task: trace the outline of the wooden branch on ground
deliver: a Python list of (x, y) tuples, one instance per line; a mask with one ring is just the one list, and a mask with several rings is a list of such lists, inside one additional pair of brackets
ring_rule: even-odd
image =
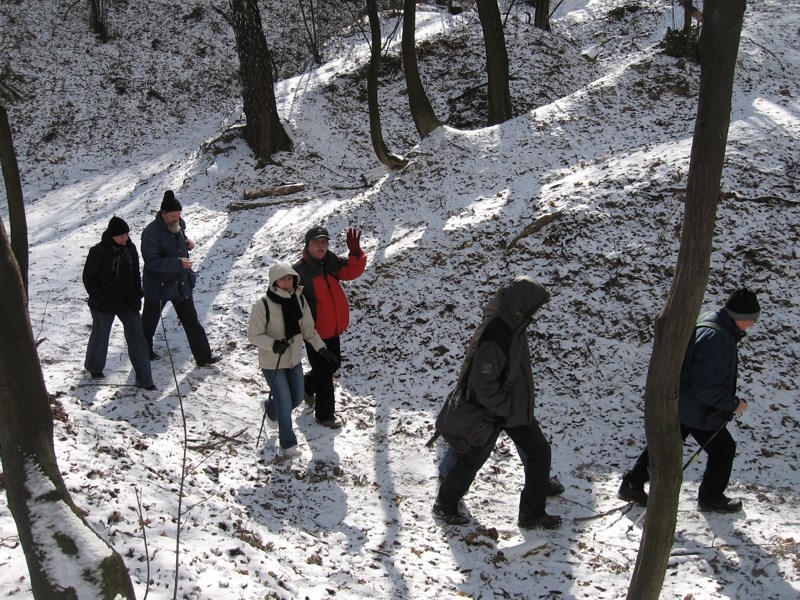
[(306, 190), (305, 184), (299, 183), (292, 183), (290, 184), (282, 184), (272, 188), (245, 188), (243, 196), (245, 200), (250, 200), (267, 197), (283, 196)]
[(514, 247), (521, 239), (530, 235), (540, 230), (546, 225), (557, 218), (561, 217), (564, 212), (559, 210), (555, 212), (544, 215), (540, 217), (533, 223), (525, 227), (522, 232), (513, 239), (506, 247), (506, 251), (507, 251)]
[[(232, 211), (251, 209), (269, 206), (281, 200), (274, 200), (274, 198), (280, 198), (284, 196), (306, 190), (305, 184), (299, 183), (293, 184), (283, 184), (273, 188), (246, 188), (243, 196), (245, 201), (235, 201), (230, 203), (228, 209)], [(249, 201), (258, 198), (273, 198), (273, 200), (261, 202), (253, 202)], [(296, 201), (306, 200), (304, 199), (298, 199)]]

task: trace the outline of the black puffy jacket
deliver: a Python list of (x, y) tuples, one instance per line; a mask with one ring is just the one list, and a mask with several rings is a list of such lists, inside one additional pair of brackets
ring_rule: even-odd
[(138, 251), (130, 238), (124, 247), (115, 243), (105, 231), (100, 242), (91, 248), (85, 262), (82, 279), (85, 288), (89, 295), (88, 303), (91, 308), (100, 312), (115, 314), (125, 307), (139, 311), (141, 307), (142, 291)]

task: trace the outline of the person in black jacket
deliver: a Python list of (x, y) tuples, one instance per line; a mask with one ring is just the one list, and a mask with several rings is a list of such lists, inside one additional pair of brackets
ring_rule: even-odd
[(136, 385), (149, 390), (155, 390), (152, 378), (147, 346), (139, 313), (143, 296), (140, 276), (138, 252), (129, 237), (129, 228), (126, 222), (113, 215), (103, 236), (101, 242), (91, 248), (85, 262), (82, 279), (85, 288), (89, 295), (88, 302), (92, 317), (92, 328), (87, 348), (84, 366), (94, 378), (103, 378), (107, 356), (110, 333), (115, 317), (122, 322), (130, 359), (136, 375)]
[(437, 428), (451, 445), (457, 444), (459, 448), (452, 465), (445, 471), (432, 513), (449, 524), (466, 524), (469, 518), (459, 512), (458, 504), (469, 489), (477, 473), (491, 454), (500, 433), (505, 431), (515, 445), (524, 463), (525, 483), (520, 496), (518, 526), (523, 529), (555, 529), (561, 525), (562, 517), (548, 514), (545, 509), (547, 496), (550, 491), (551, 448), (534, 415), (535, 394), (530, 353), (526, 333), (534, 314), (549, 299), (549, 292), (538, 282), (527, 275), (515, 279), (507, 288), (494, 315), (487, 321), (468, 369), (466, 397), (460, 408), (444, 412), (437, 421)]
[[(702, 511), (732, 513), (742, 510), (742, 501), (725, 495), (736, 452), (736, 444), (726, 426), (728, 421), (748, 408), (747, 402), (736, 397), (738, 366), (738, 343), (745, 335), (745, 331), (754, 325), (760, 314), (760, 307), (755, 293), (745, 288), (739, 288), (730, 295), (722, 309), (701, 315), (684, 357), (680, 377), (679, 402), (680, 432), (684, 442), (690, 434), (703, 448), (709, 459), (698, 492), (698, 508)], [(633, 467), (623, 478), (618, 494), (620, 499), (646, 506), (648, 498), (643, 485), (649, 481), (649, 455), (646, 447)]]

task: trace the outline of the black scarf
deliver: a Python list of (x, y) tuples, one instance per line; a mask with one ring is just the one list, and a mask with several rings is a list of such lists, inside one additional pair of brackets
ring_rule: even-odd
[(281, 306), (283, 319), (285, 326), (285, 339), (288, 341), (301, 332), (300, 323), (302, 316), (302, 309), (298, 298), (293, 292), (289, 298), (278, 295), (270, 288), (267, 293), (270, 300)]

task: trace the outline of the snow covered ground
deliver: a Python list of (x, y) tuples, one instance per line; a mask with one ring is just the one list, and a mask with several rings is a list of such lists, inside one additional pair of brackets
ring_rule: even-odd
[[(236, 131), (241, 115), (232, 32), (208, 0), (188, 8), (161, 0), (112, 5), (113, 40), (96, 43), (76, 5), (59, 0), (0, 3), (1, 72), (25, 98), (7, 102), (23, 179), (31, 238), (30, 313), (56, 415), (56, 451), (67, 485), (97, 531), (125, 557), (139, 597), (172, 598), (176, 577), (177, 494), (183, 444), (182, 407), (187, 417), (189, 449), (177, 577), (179, 596), (187, 598), (621, 598), (627, 588), (641, 535), (640, 508), (627, 509), (616, 497), (618, 482), (643, 445), (643, 386), (652, 343), (652, 322), (666, 294), (677, 253), (699, 78), (698, 65), (662, 55), (657, 43), (682, 20), (682, 11), (666, 1), (565, 0), (557, 6), (551, 35), (533, 29), (524, 12), (512, 12), (507, 28), (516, 118), (500, 126), (480, 129), (481, 94), (465, 92), (484, 83), (479, 22), (472, 10), (455, 17), (434, 6), (418, 6), (421, 70), (436, 111), (449, 124), (419, 143), (406, 105), (401, 72), (387, 67), (382, 77), (383, 129), (389, 149), (411, 159), (405, 170), (387, 175), (373, 156), (369, 139), (363, 71), (368, 49), (357, 29), (327, 46), (324, 64), (278, 82), (279, 109), (297, 149), (260, 170)], [(745, 501), (745, 512), (732, 516), (698, 513), (694, 501), (704, 459), (688, 468), (681, 496), (676, 537), (662, 598), (796, 598), (800, 595), (798, 351), (800, 307), (797, 279), (800, 208), (800, 1), (765, 0), (748, 6), (740, 48), (721, 204), (705, 307), (714, 308), (741, 282), (758, 291), (764, 315), (741, 345), (740, 395), (753, 404), (731, 427), (740, 447), (729, 491)], [(494, 289), (522, 272), (540, 278), (553, 294), (531, 328), (538, 415), (553, 447), (553, 471), (567, 487), (547, 508), (566, 520), (557, 532), (523, 534), (515, 527), (521, 467), (509, 440), (502, 439), (465, 500), (474, 522), (464, 527), (443, 526), (430, 516), (442, 447), (426, 449), (436, 414), (459, 369), (465, 343)], [(359, 226), (369, 261), (366, 274), (348, 285), (353, 325), (343, 337), (344, 359), (336, 399), (348, 425), (339, 432), (321, 428), (305, 407), (295, 414), (302, 456), (278, 461), (274, 433), (255, 448), (266, 387), (245, 335), (250, 307), (264, 291), (271, 263), (298, 258), (305, 229), (320, 222), (330, 228), (333, 249), (345, 254), (344, 230)], [(136, 244), (167, 189), (174, 189), (184, 208), (199, 278), (194, 301), (214, 347), (225, 359), (214, 367), (196, 368), (173, 311), (163, 313), (167, 340), (158, 332), (156, 351), (173, 351), (175, 380), (167, 357), (153, 363), (157, 393), (135, 389), (119, 325), (114, 327), (105, 386), (89, 381), (81, 365), (91, 322), (80, 277), (85, 255), (115, 213), (130, 223)], [(0, 497), (0, 598), (31, 598), (24, 559), (4, 496)], [(307, 190), (253, 210), (229, 211), (246, 188), (302, 181)], [(287, 58), (284, 14), (263, 9), (270, 43)], [(537, 232), (530, 226), (546, 214), (554, 219)]]

